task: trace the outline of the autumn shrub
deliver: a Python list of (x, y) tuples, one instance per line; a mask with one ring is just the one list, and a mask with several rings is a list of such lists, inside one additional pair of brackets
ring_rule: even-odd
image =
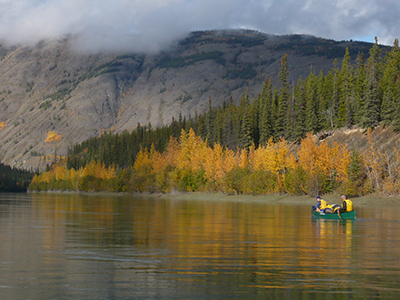
[(247, 167), (236, 167), (231, 170), (226, 174), (222, 188), (223, 192), (227, 193), (228, 194), (242, 194), (248, 191), (247, 184), (248, 180), (247, 178), (251, 173), (250, 167), (246, 166)]
[(306, 194), (307, 192), (306, 184), (307, 180), (307, 175), (304, 169), (303, 168), (299, 166), (299, 167), (294, 169), (288, 170), (288, 171), (285, 175), (283, 184), (286, 192), (292, 195), (299, 195)]
[(131, 177), (129, 181), (129, 186), (128, 190), (134, 192), (155, 192), (156, 190), (155, 179), (155, 175), (150, 173), (144, 172), (137, 172), (133, 171)]
[(91, 175), (86, 175), (88, 176), (83, 176), (78, 183), (78, 189), (81, 191), (87, 191), (85, 192), (91, 191), (95, 191), (99, 190), (95, 187), (97, 187), (97, 179), (95, 176)]
[(113, 190), (116, 192), (124, 192), (128, 191), (129, 187), (129, 183), (131, 178), (132, 172), (131, 168), (129, 166), (128, 168), (119, 170), (116, 177), (113, 182)]
[(199, 191), (203, 189), (206, 183), (205, 175), (204, 174), (204, 170), (194, 171), (190, 168), (187, 167), (182, 169), (178, 168), (170, 172), (171, 188), (177, 189), (179, 191), (184, 192), (188, 192)]
[(344, 182), (342, 189), (338, 192), (351, 196), (360, 196), (366, 193), (364, 186), (366, 182), (367, 178), (363, 165), (362, 157), (358, 151), (354, 150), (351, 154), (351, 159), (348, 170), (348, 180)]
[(42, 181), (41, 178), (37, 175), (35, 175), (32, 180), (29, 186), (29, 190), (34, 191), (38, 191), (47, 190), (47, 182)]
[(261, 195), (268, 194), (277, 192), (278, 188), (278, 178), (276, 173), (260, 170), (259, 170), (257, 171), (251, 172), (243, 178), (243, 184), (242, 188), (244, 194)]
[(328, 183), (327, 184), (328, 179), (326, 175), (324, 173), (320, 172), (315, 172), (317, 173), (310, 174), (306, 173), (306, 181), (305, 188), (306, 192), (308, 195), (312, 195), (314, 196), (326, 193), (328, 191), (327, 187)]
[(171, 184), (170, 173), (175, 169), (171, 166), (167, 166), (165, 169), (158, 171), (155, 175), (155, 185), (157, 189), (157, 192), (167, 193), (170, 192), (171, 188)]
[(62, 179), (56, 180), (57, 179), (52, 179), (48, 184), (47, 188), (50, 190), (54, 190), (69, 191), (74, 190), (74, 188), (72, 182), (67, 180)]

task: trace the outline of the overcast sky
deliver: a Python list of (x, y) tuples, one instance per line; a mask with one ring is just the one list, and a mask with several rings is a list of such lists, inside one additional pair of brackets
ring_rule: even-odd
[(0, 39), (13, 44), (34, 44), (43, 38), (55, 38), (67, 34), (77, 35), (79, 47), (83, 49), (94, 50), (157, 51), (190, 31), (199, 30), (237, 28), (255, 29), (270, 34), (309, 34), (329, 39), (344, 40), (348, 39), (372, 41), (377, 35), (380, 43), (392, 45), (395, 38), (400, 37), (400, 0), (394, 0), (188, 0), (0, 0)]

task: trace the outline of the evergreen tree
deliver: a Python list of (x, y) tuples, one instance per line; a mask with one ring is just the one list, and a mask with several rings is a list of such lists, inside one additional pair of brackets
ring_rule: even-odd
[(365, 62), (364, 55), (365, 54), (361, 53), (357, 56), (356, 62), (356, 66), (357, 66), (355, 74), (355, 78), (354, 95), (355, 99), (354, 118), (354, 124), (358, 124), (361, 122), (361, 118), (362, 118), (365, 101), (365, 87), (366, 81), (365, 66)]
[(378, 78), (378, 45), (376, 37), (374, 46), (370, 49), (370, 56), (367, 61), (366, 83), (365, 96), (365, 101), (361, 121), (361, 125), (366, 128), (369, 127), (375, 127), (379, 124), (380, 118), (380, 106), (381, 102), (379, 97)]
[(302, 78), (300, 77), (295, 88), (294, 87), (295, 107), (295, 112), (296, 112), (294, 117), (295, 121), (294, 120), (295, 127), (294, 125), (293, 139), (299, 142), (301, 138), (305, 137), (307, 132), (306, 127), (306, 117), (305, 113), (306, 103), (305, 99), (304, 86)]
[(382, 80), (380, 82), (380, 90), (382, 90), (383, 96), (382, 100), (381, 113), (381, 117), (383, 124), (387, 125), (391, 123), (395, 118), (395, 112), (399, 99), (399, 95), (397, 92), (397, 85), (400, 74), (400, 52), (398, 39), (395, 39), (394, 44), (386, 62), (385, 69)]
[(260, 108), (261, 112), (260, 125), (259, 124), (260, 130), (260, 144), (265, 145), (268, 141), (271, 136), (273, 136), (273, 104), (272, 83), (270, 80), (266, 80), (263, 86), (260, 96)]
[(233, 115), (234, 115), (235, 111), (233, 108), (234, 104), (230, 104), (227, 109), (226, 113), (225, 113), (223, 133), (223, 140), (222, 144), (229, 148), (229, 149), (233, 149), (237, 146), (235, 136), (236, 138), (235, 127), (236, 123)]
[(332, 110), (331, 101), (333, 98), (333, 87), (334, 75), (332, 71), (328, 72), (327, 76), (323, 77), (322, 70), (318, 78), (319, 84), (318, 93), (320, 98), (319, 109), (319, 114), (320, 122), (322, 129), (327, 130), (332, 129), (334, 125), (333, 121), (334, 114)]
[(211, 97), (209, 97), (209, 106), (206, 117), (206, 138), (209, 146), (211, 146), (213, 145), (215, 141), (214, 130), (214, 113), (213, 111)]
[(353, 80), (352, 69), (350, 61), (350, 57), (348, 48), (346, 48), (345, 54), (342, 63), (340, 74), (339, 73), (340, 79), (340, 85), (339, 89), (340, 93), (339, 96), (338, 111), (337, 126), (340, 127), (346, 126), (347, 127), (351, 127), (353, 124), (353, 88), (352, 83), (353, 85)]
[(279, 78), (282, 85), (280, 90), (278, 106), (276, 121), (275, 126), (276, 137), (278, 138), (287, 136), (287, 115), (289, 114), (288, 110), (288, 105), (290, 94), (290, 89), (289, 85), (288, 78), (289, 73), (288, 68), (287, 53), (281, 58), (281, 66), (279, 74)]
[(249, 110), (250, 109), (246, 109), (244, 112), (243, 119), (241, 125), (241, 132), (240, 137), (241, 135), (241, 148), (244, 148), (248, 150), (253, 143), (253, 140), (251, 126), (251, 122)]
[(312, 69), (308, 77), (305, 82), (305, 88), (304, 88), (306, 108), (305, 109), (305, 115), (306, 115), (305, 119), (306, 131), (309, 132), (317, 132), (319, 128), (318, 119), (318, 115), (319, 107), (317, 99), (317, 79)]
[[(393, 123), (394, 130), (398, 132), (399, 130), (400, 132), (400, 100), (398, 95), (397, 98), (394, 104)], [(396, 94), (399, 95), (400, 95), (400, 79), (399, 77), (396, 81), (395, 85), (396, 89)]]
[(326, 82), (330, 88), (330, 92), (326, 108), (324, 112), (326, 120), (329, 125), (329, 129), (333, 129), (333, 128), (337, 127), (338, 111), (339, 104), (340, 98), (340, 80), (339, 71), (334, 62), (334, 67), (329, 73)]

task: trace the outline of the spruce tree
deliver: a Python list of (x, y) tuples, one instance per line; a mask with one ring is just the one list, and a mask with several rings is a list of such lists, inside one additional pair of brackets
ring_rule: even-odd
[(309, 75), (304, 84), (305, 104), (306, 104), (305, 111), (305, 123), (307, 132), (316, 132), (319, 130), (318, 117), (318, 113), (319, 107), (317, 99), (317, 79), (312, 69)]
[(260, 145), (266, 145), (270, 137), (273, 136), (273, 122), (272, 118), (273, 114), (273, 102), (272, 83), (270, 80), (266, 80), (263, 86), (260, 96), (260, 105), (261, 115), (259, 123), (260, 139)]
[(346, 48), (344, 57), (342, 63), (340, 74), (339, 73), (340, 79), (339, 96), (338, 111), (337, 126), (341, 127), (345, 126), (350, 128), (353, 124), (353, 85), (352, 87), (353, 81), (352, 69), (350, 61), (350, 57), (348, 48)]
[(361, 119), (361, 125), (365, 128), (371, 127), (375, 127), (379, 124), (380, 118), (380, 106), (381, 102), (379, 97), (378, 78), (379, 67), (378, 62), (378, 46), (377, 39), (375, 39), (375, 43), (370, 52), (370, 56), (367, 61), (366, 83), (365, 96), (365, 101), (363, 109), (363, 113)]
[(391, 51), (388, 55), (388, 58), (385, 65), (385, 69), (382, 80), (380, 82), (380, 89), (383, 95), (382, 101), (381, 112), (381, 117), (383, 124), (388, 125), (394, 120), (395, 116), (395, 109), (399, 100), (399, 95), (397, 91), (397, 85), (400, 74), (400, 51), (398, 39), (395, 39), (394, 44)]
[(307, 132), (306, 129), (306, 119), (305, 112), (306, 104), (304, 90), (304, 86), (302, 78), (300, 77), (295, 88), (294, 87), (295, 105), (294, 130), (293, 135), (293, 139), (297, 141), (299, 141), (304, 137), (305, 137)]
[(241, 147), (246, 149), (248, 150), (253, 143), (252, 131), (251, 126), (251, 121), (249, 109), (245, 109), (243, 117), (241, 124), (241, 130), (240, 135)]
[(331, 98), (330, 98), (328, 111), (330, 116), (329, 117), (331, 121), (331, 127), (334, 128), (340, 127), (338, 125), (338, 114), (340, 98), (340, 80), (339, 71), (337, 68), (333, 68), (332, 73), (333, 71), (332, 84), (332, 89)]
[(365, 88), (366, 84), (365, 63), (364, 54), (360, 53), (357, 57), (356, 62), (355, 80), (354, 91), (355, 102), (354, 113), (354, 124), (359, 124), (362, 118), (365, 101)]
[(280, 90), (276, 122), (275, 124), (276, 138), (285, 137), (287, 136), (287, 123), (288, 107), (288, 103), (290, 95), (290, 89), (289, 85), (288, 78), (289, 73), (288, 68), (287, 53), (281, 58), (281, 66), (279, 74), (279, 78), (282, 85)]
[(211, 95), (209, 98), (209, 105), (208, 110), (206, 116), (206, 138), (209, 146), (211, 146), (213, 145), (215, 141), (214, 130), (214, 112), (212, 106)]
[(333, 128), (333, 118), (334, 114), (331, 105), (331, 101), (333, 97), (333, 87), (334, 75), (332, 71), (329, 71), (327, 75), (324, 78), (322, 72), (320, 73), (319, 78), (319, 95), (320, 99), (319, 108), (319, 114), (321, 126), (323, 130), (329, 130)]

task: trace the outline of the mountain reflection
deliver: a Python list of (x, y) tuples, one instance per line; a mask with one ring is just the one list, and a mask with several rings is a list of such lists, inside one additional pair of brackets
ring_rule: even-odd
[[(139, 299), (177, 299), (206, 298), (210, 295), (218, 295), (214, 298), (227, 299), (241, 295), (245, 298), (268, 294), (277, 299), (326, 299), (322, 296), (329, 292), (329, 299), (363, 298), (372, 295), (377, 298), (396, 295), (400, 281), (399, 218), (400, 210), (396, 208), (358, 208), (359, 219), (352, 221), (316, 220), (311, 217), (309, 205), (271, 205), (262, 203), (199, 201), (111, 196), (68, 194), (33, 194), (17, 201), (11, 199), (0, 201), (1, 280), (3, 284), (18, 288), (0, 294), (16, 298), (49, 299), (65, 294), (71, 297), (85, 298), (90, 288), (90, 295), (108, 299), (129, 298), (134, 294)], [(21, 288), (27, 285), (31, 277), (39, 288), (45, 281), (51, 288), (41, 291)]]

